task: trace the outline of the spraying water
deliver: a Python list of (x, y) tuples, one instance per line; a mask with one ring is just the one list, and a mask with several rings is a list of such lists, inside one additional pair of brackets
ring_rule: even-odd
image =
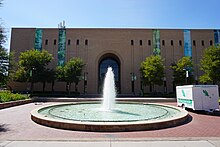
[(110, 111), (114, 109), (115, 99), (116, 95), (115, 86), (114, 78), (114, 74), (111, 67), (108, 67), (108, 68), (105, 78), (104, 82), (103, 97), (104, 98), (102, 108), (103, 109), (106, 111)]

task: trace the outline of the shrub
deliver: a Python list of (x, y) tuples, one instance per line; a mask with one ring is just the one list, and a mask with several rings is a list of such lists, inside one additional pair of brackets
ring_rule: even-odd
[(16, 94), (12, 93), (9, 91), (0, 91), (0, 101), (1, 103), (4, 102), (14, 101), (27, 99), (30, 98), (26, 95), (22, 95), (17, 93)]

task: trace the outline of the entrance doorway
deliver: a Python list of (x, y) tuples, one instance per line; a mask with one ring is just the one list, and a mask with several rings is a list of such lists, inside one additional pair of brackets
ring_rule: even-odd
[(113, 73), (114, 71), (115, 84), (117, 93), (120, 93), (121, 89), (120, 91), (120, 63), (118, 57), (114, 55), (110, 54), (111, 55), (106, 55), (103, 57), (101, 59), (99, 63), (98, 81), (98, 93), (101, 94), (103, 89), (104, 83), (105, 73), (106, 75), (107, 69), (108, 67), (112, 67)]

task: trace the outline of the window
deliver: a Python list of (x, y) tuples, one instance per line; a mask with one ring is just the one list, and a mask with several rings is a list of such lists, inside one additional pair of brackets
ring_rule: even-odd
[(196, 42), (197, 41), (193, 40), (193, 46), (196, 46)]
[(150, 47), (151, 43), (151, 40), (148, 40), (148, 44)]
[(213, 44), (213, 41), (211, 39), (210, 41), (210, 46), (214, 45)]
[(88, 40), (85, 40), (85, 45), (88, 45)]
[(183, 41), (179, 40), (179, 46), (182, 46), (182, 42)]
[(131, 45), (134, 45), (134, 41), (132, 39), (131, 41)]
[(162, 46), (165, 46), (165, 40), (162, 40)]
[(77, 40), (76, 43), (76, 45), (79, 45), (79, 40)]
[(141, 47), (142, 45), (142, 40), (139, 41), (140, 45)]
[(171, 40), (171, 46), (173, 46), (173, 40)]
[(202, 46), (204, 46), (204, 40), (201, 41)]
[(71, 40), (69, 38), (68, 43), (69, 46), (71, 44)]
[(48, 45), (48, 39), (45, 40), (45, 45)]
[(54, 45), (56, 45), (56, 38), (54, 41)]

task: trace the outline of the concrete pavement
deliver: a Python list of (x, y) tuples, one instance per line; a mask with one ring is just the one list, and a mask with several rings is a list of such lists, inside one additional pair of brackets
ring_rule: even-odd
[(110, 141), (98, 141), (94, 142), (88, 141), (83, 142), (81, 141), (0, 141), (0, 147), (61, 147), (59, 146), (66, 147), (113, 147), (124, 147), (122, 146), (131, 147), (220, 147), (220, 140), (209, 140), (189, 141), (114, 141), (108, 140)]
[[(95, 147), (117, 147), (122, 146), (131, 147), (135, 146), (136, 147), (154, 146), (163, 147), (184, 147), (220, 147), (220, 117), (204, 114), (200, 114), (192, 112), (189, 112), (192, 118), (192, 120), (185, 124), (180, 126), (164, 129), (148, 131), (124, 132), (84, 132), (67, 130), (57, 129), (39, 125), (30, 120), (30, 111), (43, 105), (49, 105), (54, 103), (32, 103), (24, 105), (0, 110), (0, 147), (51, 147), (49, 146), (55, 147), (59, 146), (70, 147), (88, 147), (86, 146)], [(176, 105), (175, 102), (165, 104)]]

